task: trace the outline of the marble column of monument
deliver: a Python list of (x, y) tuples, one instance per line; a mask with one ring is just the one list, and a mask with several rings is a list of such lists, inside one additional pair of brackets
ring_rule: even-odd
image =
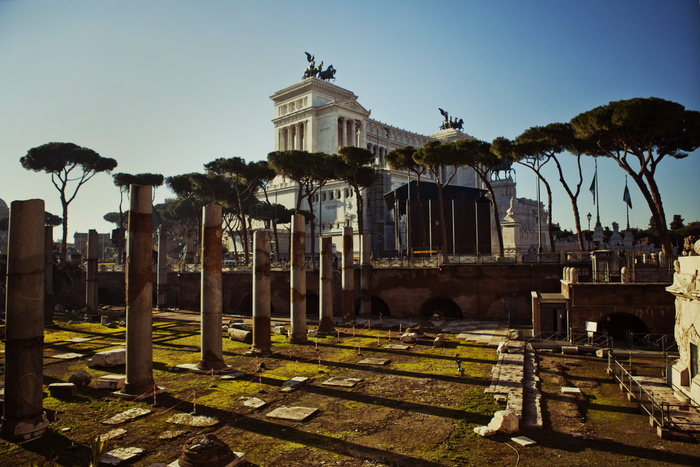
[(152, 186), (130, 185), (130, 209), (128, 215), (126, 265), (126, 378), (123, 393), (133, 395), (139, 395), (154, 389), (153, 368), (152, 325), (152, 207)]
[(322, 252), (321, 257), (320, 280), (319, 288), (320, 294), (319, 325), (318, 332), (322, 334), (331, 334), (335, 331), (333, 323), (333, 307), (332, 284), (333, 275), (332, 266), (332, 237), (320, 237)]
[(3, 438), (13, 441), (22, 441), (42, 436), (49, 425), (43, 410), (43, 356), (45, 259), (44, 224), (44, 200), (13, 201), (10, 208), (7, 263), (5, 316), (6, 322), (3, 413), (0, 434)]
[(271, 330), (270, 307), (271, 290), (270, 287), (270, 259), (269, 236), (268, 232), (263, 230), (256, 230), (253, 235), (254, 250), (253, 265), (253, 328), (252, 345), (251, 352), (258, 354), (267, 354), (271, 353)]
[(89, 316), (96, 316), (98, 312), (98, 284), (97, 280), (98, 260), (98, 254), (99, 250), (98, 245), (98, 232), (94, 229), (88, 230), (87, 253), (86, 288), (86, 314)]
[(45, 270), (44, 279), (44, 327), (50, 327), (56, 325), (53, 321), (54, 307), (53, 280), (53, 246), (54, 242), (53, 237), (53, 226), (44, 226), (44, 233)]
[(222, 327), (222, 316), (223, 310), (222, 295), (222, 209), (220, 205), (211, 204), (203, 207), (202, 222), (202, 246), (200, 294), (201, 324), (201, 358), (197, 365), (200, 370), (220, 370), (226, 368), (223, 358)]
[(301, 344), (308, 343), (306, 317), (306, 278), (305, 255), (305, 220), (303, 215), (299, 214), (294, 214), (292, 221), (292, 235), (291, 250), (290, 254), (291, 258), (290, 302), (291, 326), (290, 343), (297, 344)]
[(355, 317), (354, 308), (354, 272), (353, 249), (353, 231), (351, 227), (345, 227), (342, 239), (342, 252), (341, 271), (342, 275), (341, 279), (342, 285), (342, 310), (344, 322), (353, 322)]
[(360, 286), (360, 316), (368, 319), (372, 317), (371, 302), (371, 257), (370, 234), (363, 234), (361, 240), (361, 263)]
[(163, 310), (167, 309), (167, 295), (168, 287), (167, 283), (168, 263), (167, 259), (168, 255), (168, 235), (167, 226), (161, 224), (158, 230), (158, 247), (157, 270), (157, 306), (159, 310)]

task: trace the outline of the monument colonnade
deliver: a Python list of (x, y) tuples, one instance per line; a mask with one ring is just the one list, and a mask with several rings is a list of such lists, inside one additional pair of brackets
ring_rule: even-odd
[[(300, 150), (313, 151), (317, 145), (313, 143), (313, 132), (312, 123), (307, 120), (303, 120), (278, 128), (277, 133), (278, 147), (280, 151), (287, 150)], [(338, 149), (345, 146), (352, 146), (363, 147), (363, 142), (365, 139), (365, 126), (361, 120), (349, 117), (339, 116), (337, 119), (337, 145)]]

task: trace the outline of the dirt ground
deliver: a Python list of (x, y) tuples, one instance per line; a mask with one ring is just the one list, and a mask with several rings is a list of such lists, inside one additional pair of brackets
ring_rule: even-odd
[[(495, 411), (504, 408), (483, 392), (490, 382), (490, 370), (496, 359), (495, 350), (457, 340), (455, 335), (448, 335), (444, 348), (433, 348), (431, 331), (409, 350), (389, 350), (384, 345), (397, 342), (398, 329), (340, 327), (340, 335), (312, 338), (310, 345), (289, 345), (284, 335), (273, 336), (273, 355), (264, 358), (244, 355), (249, 345), (224, 338), (224, 361), (244, 375), (235, 380), (175, 370), (173, 364), (198, 362), (199, 333), (197, 324), (157, 320), (154, 326), (154, 380), (167, 391), (156, 398), (131, 403), (113, 397), (109, 391), (95, 388), (95, 379), (104, 374), (124, 372), (124, 367), (87, 369), (87, 357), (64, 361), (51, 356), (68, 351), (90, 354), (124, 344), (124, 328), (111, 329), (97, 324), (69, 323), (67, 319), (57, 319), (58, 327), (46, 331), (44, 384), (66, 381), (76, 370), (85, 369), (94, 376), (90, 387), (80, 388), (78, 397), (62, 401), (46, 395), (43, 406), (51, 423), (51, 432), (39, 439), (17, 445), (0, 440), (0, 465), (89, 465), (91, 439), (116, 427), (101, 424), (106, 418), (136, 406), (153, 410), (149, 415), (120, 425), (127, 433), (108, 442), (107, 450), (134, 445), (145, 450), (142, 456), (124, 465), (148, 466), (154, 463), (170, 463), (179, 457), (183, 445), (213, 433), (236, 451), (245, 452), (249, 466), (363, 466), (578, 465), (700, 465), (700, 447), (696, 440), (662, 440), (605, 374), (605, 361), (594, 357), (538, 353), (544, 416), (543, 429), (523, 428), (520, 433), (538, 442), (534, 447), (521, 447), (504, 434), (485, 439), (473, 433), (473, 427), (487, 424)], [(320, 409), (313, 417), (301, 423), (265, 417), (272, 409), (284, 406), (300, 406)], [(195, 411), (219, 419), (215, 426), (204, 428), (176, 425), (168, 421), (175, 414)], [(329, 377), (362, 379), (353, 389), (321, 385)], [(283, 391), (283, 383), (294, 376), (306, 376), (310, 380), (290, 392)], [(240, 397), (258, 397), (269, 404), (256, 410), (243, 406)], [(582, 389), (582, 396), (562, 396), (560, 386), (576, 386)], [(386, 365), (359, 364), (361, 360), (372, 357), (390, 360)], [(466, 370), (463, 377), (458, 372), (455, 358), (458, 354)], [(67, 340), (78, 336), (91, 340), (79, 344)]]

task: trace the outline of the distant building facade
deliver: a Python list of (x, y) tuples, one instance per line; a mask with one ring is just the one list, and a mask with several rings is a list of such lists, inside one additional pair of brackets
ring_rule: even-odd
[[(274, 147), (275, 151), (296, 150), (333, 154), (346, 145), (366, 148), (374, 154), (373, 166), (379, 173), (377, 183), (363, 190), (364, 208), (364, 233), (370, 234), (372, 252), (398, 252), (401, 247), (395, 221), (395, 211), (386, 205), (385, 195), (417, 179), (414, 175), (390, 169), (386, 162), (386, 155), (392, 150), (406, 146), (421, 147), (430, 140), (448, 142), (474, 138), (456, 128), (444, 128), (427, 136), (405, 130), (370, 118), (370, 111), (360, 104), (356, 95), (350, 91), (326, 81), (311, 76), (271, 95), (274, 106)], [(340, 238), (344, 227), (351, 226), (357, 232), (358, 221), (355, 195), (344, 181), (330, 181), (313, 198), (313, 211), (316, 221), (316, 235), (328, 235)], [(516, 214), (520, 227), (517, 234), (509, 236), (514, 243), (506, 246), (506, 251), (529, 250), (538, 242), (528, 237), (533, 231), (533, 223), (536, 219), (536, 201), (515, 198)], [(298, 193), (296, 182), (279, 175), (273, 180), (267, 190), (270, 202), (292, 207), (296, 205)], [(509, 174), (506, 179), (494, 181), (500, 217), (504, 217), (515, 195), (515, 183)], [(450, 186), (484, 189), (482, 182), (471, 168), (459, 167)], [(490, 230), (493, 252), (499, 249), (492, 219)], [(431, 175), (427, 174), (420, 179), (429, 183)], [(452, 167), (444, 167), (444, 174), (451, 173)], [(546, 227), (546, 214), (540, 222)], [(333, 248), (340, 248), (340, 242), (336, 241)], [(303, 209), (309, 209), (305, 200)]]

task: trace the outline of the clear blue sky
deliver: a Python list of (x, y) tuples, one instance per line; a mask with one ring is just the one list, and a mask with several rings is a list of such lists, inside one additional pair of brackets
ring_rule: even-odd
[[(269, 95), (302, 79), (306, 50), (338, 70), (335, 84), (354, 92), (377, 120), (424, 135), (437, 131), (442, 119), (438, 107), (464, 120), (465, 132), (488, 142), (499, 136), (514, 138), (529, 127), (568, 120), (580, 113), (615, 100), (654, 96), (674, 101), (700, 111), (700, 3), (696, 0), (638, 0), (364, 1), (190, 1), (178, 0), (156, 1), (24, 1), (0, 0), (0, 126), (2, 159), (0, 197), (6, 201), (43, 197), (49, 211), (60, 215), (59, 197), (47, 174), (24, 171), (18, 160), (31, 148), (51, 141), (72, 142), (118, 160), (117, 172), (177, 174), (203, 170), (202, 165), (218, 157), (240, 156), (248, 160), (263, 159), (273, 148), (273, 108)], [(689, 221), (700, 220), (699, 187), (700, 151), (683, 160), (664, 160), (657, 175), (669, 222), (676, 212)], [(119, 193), (108, 174), (99, 174), (83, 188), (69, 210), (69, 233), (95, 228), (104, 233), (112, 228), (101, 216), (118, 209)], [(601, 222), (625, 224), (624, 173), (609, 159), (600, 162)], [(650, 213), (636, 187), (630, 186), (634, 207), (630, 213), (632, 226), (647, 227)], [(562, 189), (555, 191), (554, 220), (569, 228), (574, 227), (570, 207)], [(518, 196), (535, 198), (535, 177), (522, 167), (517, 172)], [(595, 211), (588, 188), (593, 172), (593, 159), (586, 159), (581, 212)], [(156, 202), (171, 195), (165, 186), (156, 191)]]

